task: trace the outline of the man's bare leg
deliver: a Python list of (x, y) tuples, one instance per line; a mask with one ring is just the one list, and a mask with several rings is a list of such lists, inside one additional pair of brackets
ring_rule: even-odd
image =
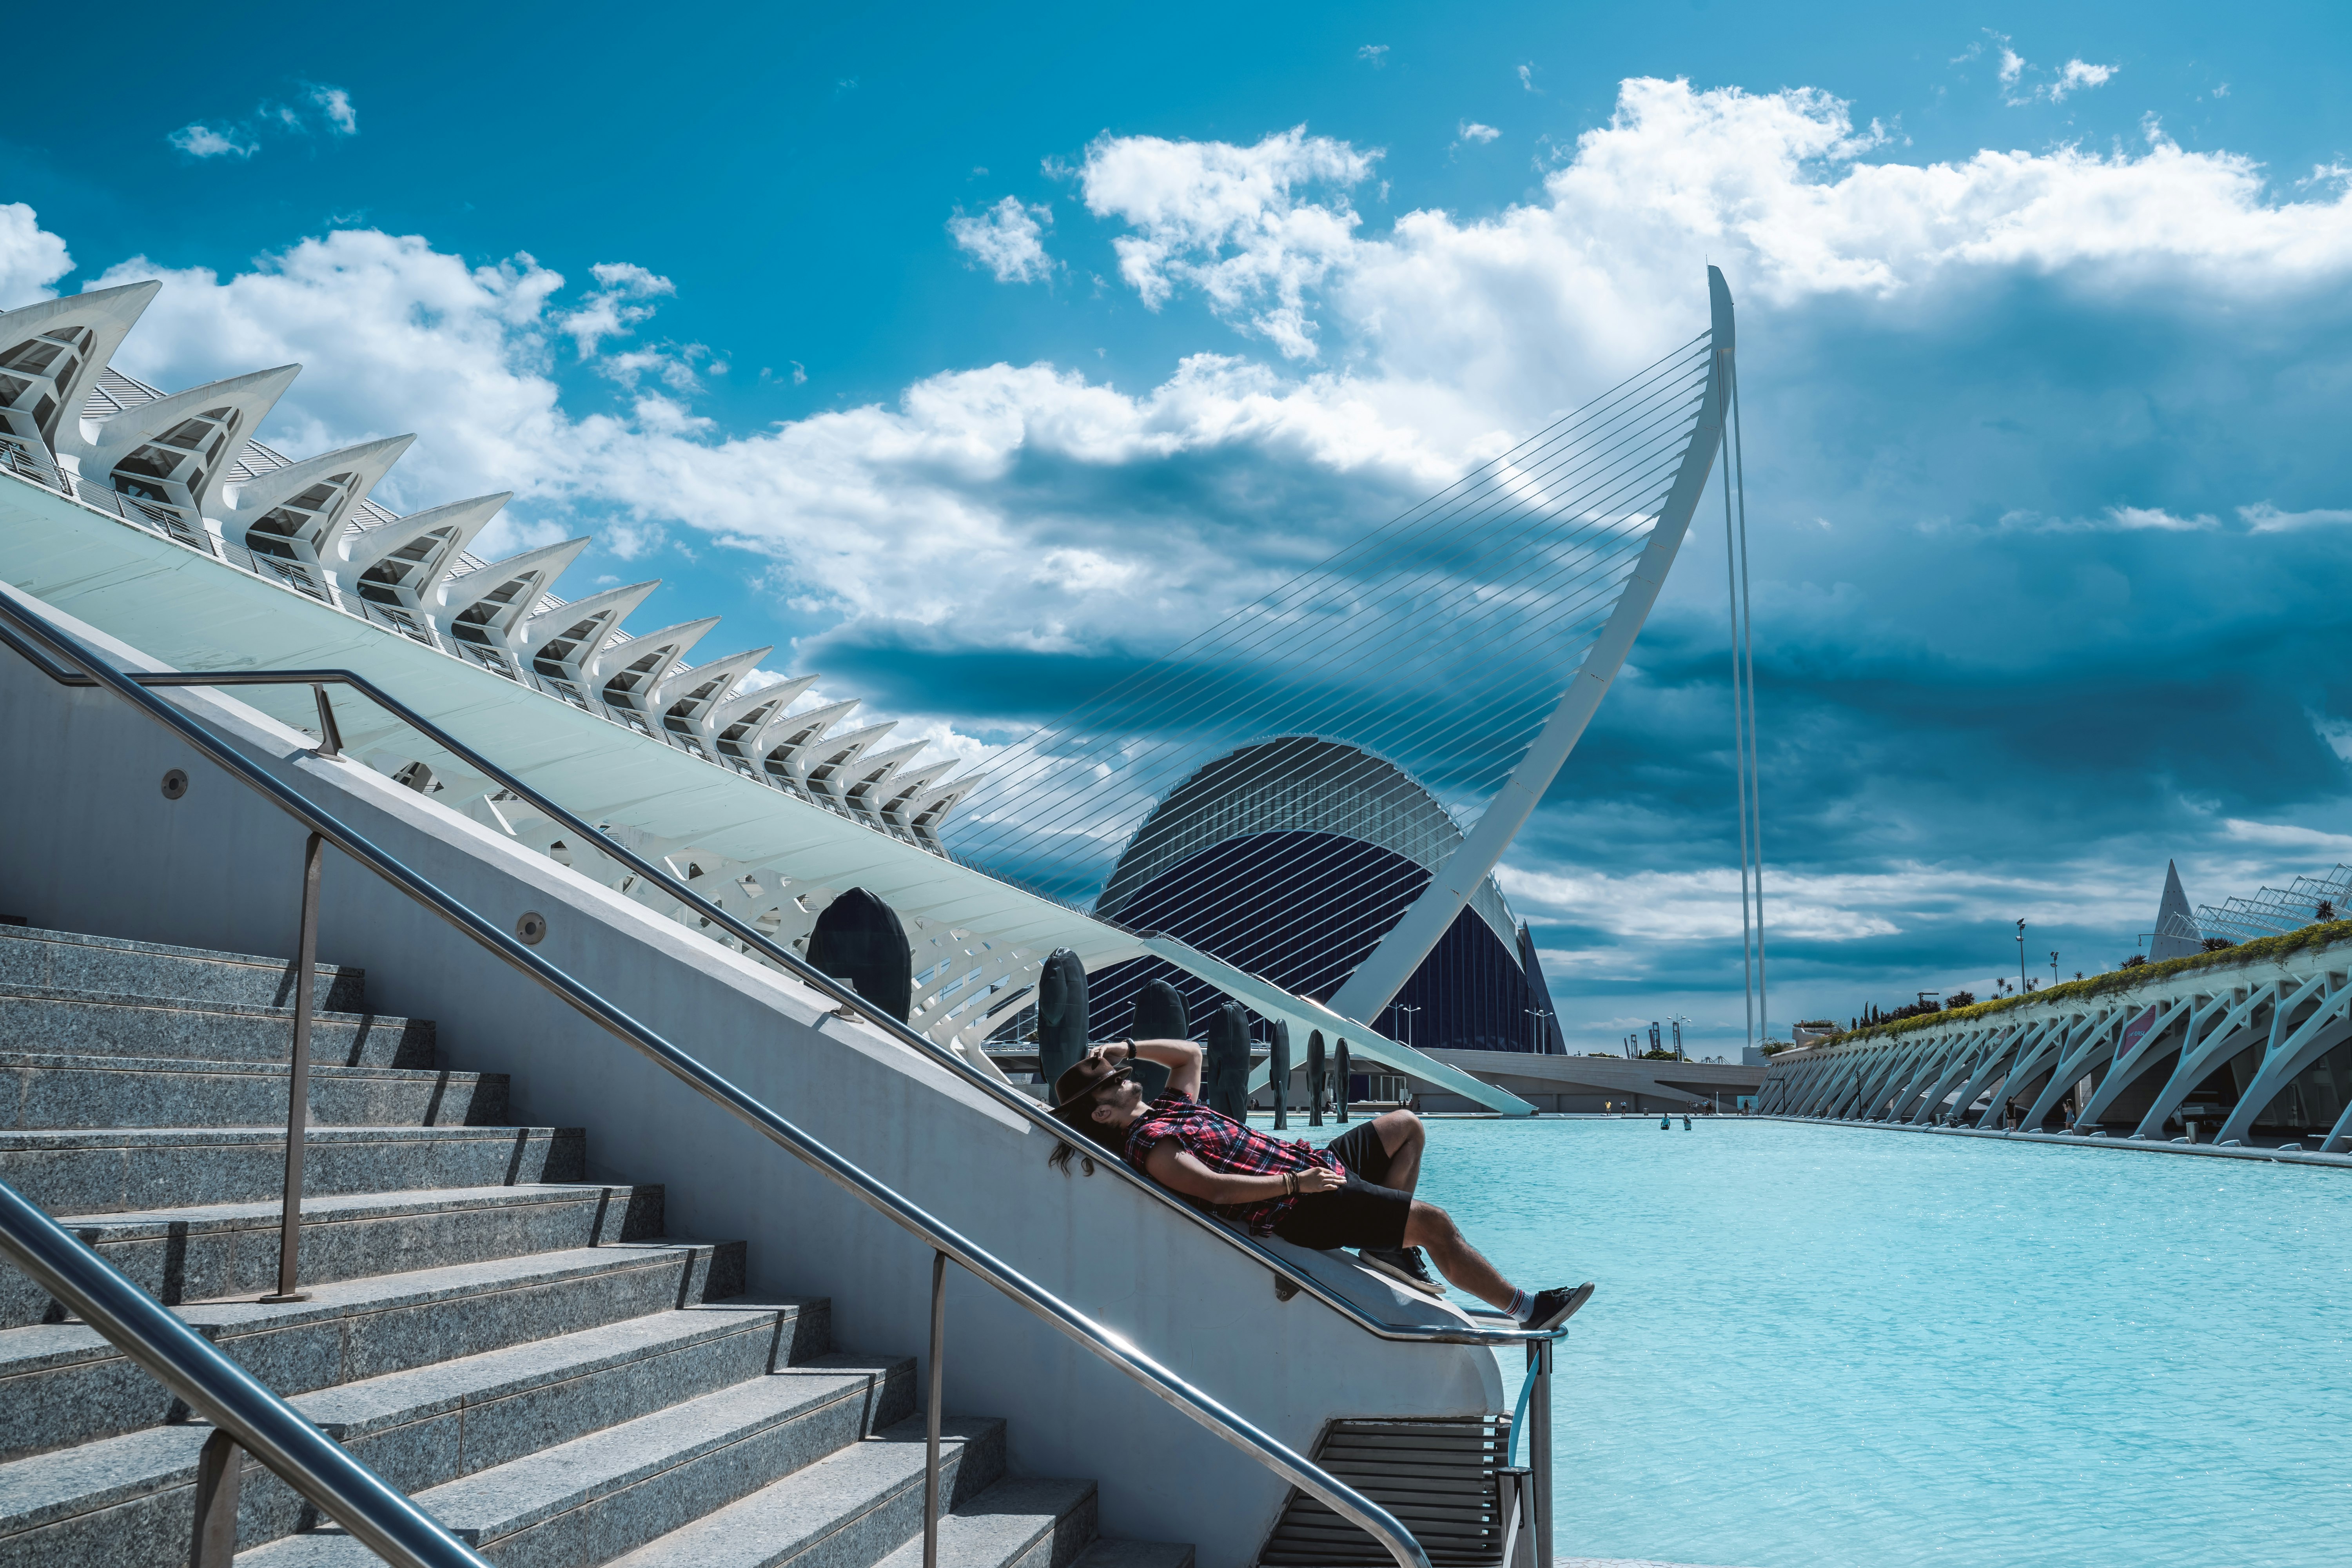
[(1415, 1191), (1425, 1142), (1425, 1130), (1418, 1115), (1408, 1110), (1398, 1110), (1381, 1115), (1371, 1124), (1391, 1161), (1381, 1184), (1409, 1194)]
[(1423, 1247), (1446, 1280), (1496, 1309), (1509, 1311), (1516, 1293), (1514, 1289), (1464, 1237), (1444, 1210), (1415, 1199), (1411, 1205), (1403, 1239), (1406, 1246)]

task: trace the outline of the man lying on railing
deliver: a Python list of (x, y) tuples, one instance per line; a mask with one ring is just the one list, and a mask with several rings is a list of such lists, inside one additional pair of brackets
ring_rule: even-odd
[[(1354, 1247), (1365, 1265), (1434, 1297), (1444, 1294), (1422, 1257), (1425, 1247), (1448, 1281), (1538, 1331), (1554, 1329), (1580, 1309), (1595, 1288), (1591, 1283), (1529, 1293), (1513, 1287), (1463, 1237), (1444, 1210), (1413, 1198), (1426, 1134), (1419, 1117), (1402, 1109), (1352, 1127), (1321, 1151), (1273, 1139), (1198, 1102), (1203, 1051), (1188, 1040), (1151, 1040), (1097, 1047), (1058, 1078), (1053, 1114), (1180, 1195), (1257, 1236), (1272, 1235), (1314, 1251)], [(1131, 1074), (1137, 1058), (1170, 1068), (1168, 1090), (1147, 1105)], [(1063, 1143), (1050, 1163), (1065, 1170), (1076, 1149)]]

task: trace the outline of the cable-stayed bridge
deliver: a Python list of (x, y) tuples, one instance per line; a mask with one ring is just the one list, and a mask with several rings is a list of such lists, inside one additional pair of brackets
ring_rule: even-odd
[[(758, 650), (688, 664), (713, 619), (630, 634), (621, 624), (652, 584), (563, 601), (551, 592), (584, 539), (487, 563), (465, 551), (506, 498), (455, 501), (401, 518), (367, 498), (409, 438), (289, 459), (252, 439), (300, 367), (285, 366), (167, 395), (108, 366), (156, 287), (135, 284), (0, 315), (0, 571), (13, 584), (177, 667), (354, 668), (776, 938), (804, 942), (822, 910), (850, 887), (865, 888), (901, 915), (915, 952), (914, 1025), (981, 1064), (981, 1043), (1024, 1005), (1045, 957), (1066, 947), (1092, 972), (1150, 958), (1276, 1019), (1348, 1038), (1356, 1057), (1514, 1111), (1525, 1103), (1434, 1061), (1373, 1026), (1400, 987), (1470, 908), (1606, 695), (1673, 564), (1722, 447), (1736, 344), (1728, 287), (1710, 268), (1707, 328), (1622, 383), (993, 760), (985, 777), (953, 778), (877, 726), (844, 727), (850, 702), (803, 702), (814, 677), (762, 684)], [(1123, 922), (1112, 888), (1122, 850), (1186, 782), (1241, 752), (1240, 794), (1276, 776), (1310, 795), (1372, 758), (1438, 806), (1414, 828), (1414, 871), (1371, 931), (1308, 953), (1328, 984), (1303, 993), (1169, 932)], [(381, 715), (339, 711), (349, 751), (479, 822), (656, 906), (658, 894)], [(1325, 886), (1244, 851), (1219, 896), (1312, 910)], [(249, 699), (291, 724), (315, 721), (299, 692)], [(1166, 841), (1202, 827), (1179, 809), (1157, 825)]]

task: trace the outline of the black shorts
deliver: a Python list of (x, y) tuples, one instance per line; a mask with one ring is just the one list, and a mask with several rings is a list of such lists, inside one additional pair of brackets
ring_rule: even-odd
[(1412, 1201), (1411, 1194), (1378, 1184), (1390, 1170), (1391, 1159), (1370, 1121), (1354, 1125), (1325, 1147), (1349, 1172), (1343, 1188), (1301, 1196), (1278, 1224), (1274, 1234), (1287, 1242), (1314, 1250), (1332, 1250), (1346, 1247), (1392, 1250), (1402, 1247)]
[(1402, 1247), (1412, 1199), (1410, 1194), (1367, 1182), (1350, 1169), (1342, 1188), (1300, 1196), (1276, 1227), (1275, 1234), (1286, 1241), (1313, 1250), (1332, 1250), (1346, 1247), (1391, 1250)]

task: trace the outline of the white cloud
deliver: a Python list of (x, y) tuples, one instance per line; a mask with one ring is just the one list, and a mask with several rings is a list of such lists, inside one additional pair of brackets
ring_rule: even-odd
[(2051, 102), (2057, 102), (2077, 90), (2103, 86), (2115, 76), (2120, 68), (2113, 65), (2093, 64), (2073, 58), (2062, 68), (2056, 79), (2042, 89)]
[(306, 85), (300, 105), (268, 100), (258, 105), (246, 121), (212, 123), (194, 122), (167, 135), (166, 141), (190, 157), (204, 159), (230, 155), (250, 160), (260, 149), (260, 132), (307, 136), (318, 128), (335, 137), (357, 135), (356, 111), (347, 89), (326, 84)]
[(0, 203), (0, 309), (13, 309), (54, 296), (51, 286), (74, 267), (63, 238), (40, 227), (35, 209), (23, 203)]
[[(652, 299), (676, 294), (672, 281), (630, 263), (598, 263), (591, 267), (592, 274), (603, 287), (574, 310), (555, 317), (555, 325), (572, 338), (583, 358), (593, 356), (604, 338), (627, 333), (653, 314)], [(530, 264), (527, 255), (520, 259)]]
[(967, 216), (960, 209), (946, 226), (957, 247), (971, 255), (1002, 282), (1034, 282), (1050, 279), (1055, 265), (1042, 244), (1042, 231), (1053, 222), (1049, 205), (1025, 206), (1015, 197), (1008, 195), (980, 216)]
[(2352, 523), (2352, 509), (2315, 509), (2293, 512), (2284, 511), (2268, 501), (2236, 508), (2238, 515), (2252, 532), (2259, 533), (2288, 531), (2310, 527)]
[(249, 131), (232, 126), (225, 130), (216, 130), (201, 123), (192, 123), (171, 133), (166, 139), (173, 146), (193, 157), (202, 159), (231, 154), (247, 160), (259, 149)]
[[(2103, 86), (2120, 71), (2120, 66), (2087, 62), (2079, 58), (2072, 58), (2047, 80), (2025, 86), (2023, 79), (2036, 68), (2011, 47), (2006, 35), (1988, 33), (2000, 44), (1999, 80), (2004, 89), (2003, 101), (2013, 108), (2039, 101), (2057, 104), (2075, 92)], [(1973, 58), (1978, 51), (1973, 48), (1960, 59)]]
[[(2307, 716), (2315, 733), (2341, 761), (2352, 764), (2352, 722), (2322, 713), (2309, 712)], [(2352, 851), (2352, 840), (2347, 840), (2347, 849)]]
[(1386, 62), (1385, 58), (1390, 51), (1390, 45), (1363, 45), (1357, 52), (1357, 58), (1370, 63), (1376, 69), (1383, 67)]
[(2273, 824), (2243, 819), (2229, 818), (2222, 821), (2223, 837), (2231, 841), (2293, 850), (2310, 857), (2332, 857), (2340, 861), (2352, 860), (2352, 836), (2286, 824)]
[(342, 135), (357, 134), (356, 113), (347, 90), (339, 87), (318, 85), (311, 88), (309, 100), (324, 116), (331, 133)]
[[(105, 280), (163, 275), (171, 283), (124, 351), (125, 368), (173, 387), (290, 360), (309, 365), (263, 437), (297, 455), (402, 429), (424, 436), (387, 487), (407, 507), (512, 487), (518, 518), (582, 528), (606, 518), (753, 552), (779, 595), (868, 626), (1057, 649), (1161, 626), (1177, 635), (1252, 592), (1319, 531), (1331, 496), (1408, 498), (1440, 487), (1503, 438), (1685, 339), (1704, 319), (1701, 263), (1716, 258), (1748, 306), (1785, 309), (1819, 298), (1908, 299), (1920, 313), (1973, 295), (1979, 277), (2049, 276), (2112, 301), (2118, 283), (2146, 283), (2154, 310), (2252, 303), (2352, 278), (2352, 216), (2344, 190), (2274, 202), (2252, 162), (2157, 142), (2139, 153), (1991, 153), (1929, 165), (1861, 161), (1876, 143), (1836, 99), (1803, 89), (1760, 95), (1637, 79), (1531, 201), (1474, 222), (1423, 209), (1370, 237), (1346, 200), (1378, 155), (1296, 129), (1249, 145), (1106, 137), (1076, 174), (1088, 209), (1117, 224), (1122, 279), (1150, 305), (1196, 289), (1217, 314), (1308, 366), (1195, 353), (1157, 386), (1122, 391), (1052, 364), (954, 369), (913, 383), (896, 399), (737, 434), (694, 413), (690, 379), (704, 350), (630, 343), (671, 286), (640, 266), (604, 263), (583, 297), (526, 256), (477, 268), (418, 238), (351, 230), (300, 243), (232, 278), (129, 262)], [(1138, 529), (1118, 488), (1174, 465), (1217, 465), (1250, 483)], [(21, 300), (63, 274), (66, 250), (22, 208), (0, 208), (0, 279)], [(638, 392), (610, 412), (566, 408), (551, 372), (566, 342)], [(1036, 563), (1056, 551), (1072, 567), (1041, 588)], [(2307, 515), (2248, 510), (2250, 529)], [(2120, 508), (2104, 526), (2147, 526)], [(2146, 518), (2209, 525), (2151, 507)]]
[(1456, 141), (1454, 145), (1457, 147), (1465, 143), (1483, 144), (1494, 142), (1502, 134), (1496, 127), (1465, 120), (1459, 122)]
[[(1122, 277), (1156, 310), (1181, 283), (1201, 289), (1215, 310), (1273, 342), (1286, 357), (1309, 360), (1318, 354), (1305, 295), (1352, 251), (1359, 217), (1349, 206), (1348, 191), (1368, 177), (1378, 156), (1329, 138), (1307, 136), (1303, 124), (1245, 147), (1222, 142), (1171, 142), (1157, 137), (1102, 138), (1090, 146), (1078, 176), (1087, 208), (1098, 216), (1116, 216), (1134, 231), (1113, 241)], [(1327, 187), (1320, 202), (1298, 199), (1302, 187)]]
[[(1769, 931), (1773, 938), (1824, 942), (1856, 941), (1952, 922), (2006, 923), (2022, 914), (2037, 926), (2057, 921), (2126, 926), (2147, 916), (2137, 872), (2099, 859), (2037, 866), (2034, 875), (2021, 876), (1965, 867), (1895, 861), (1873, 870), (1819, 873), (1766, 868), (1765, 899)], [(1613, 875), (1600, 871), (1544, 872), (1518, 869), (1507, 860), (1496, 877), (1521, 916), (1600, 930), (1621, 941), (1720, 942), (1740, 935), (1739, 875), (1737, 867)]]
[[(263, 438), (299, 455), (391, 430), (418, 430), (422, 438), (388, 481), (386, 499), (409, 509), (499, 488), (520, 496), (488, 549), (515, 549), (521, 520), (593, 514), (735, 545), (772, 561), (779, 592), (850, 616), (912, 626), (982, 625), (1013, 645), (1054, 648), (1130, 625), (1139, 608), (1188, 626), (1247, 573), (1224, 548), (1175, 528), (1138, 535), (1120, 518), (1084, 512), (1037, 519), (1038, 496), (1016, 500), (1003, 487), (1015, 464), (1028, 459), (1084, 476), (1230, 449), (1309, 472), (1385, 471), (1408, 489), (1433, 488), (1449, 476), (1451, 458), (1341, 390), (1293, 383), (1242, 360), (1197, 355), (1144, 396), (1130, 396), (1049, 366), (992, 366), (940, 374), (910, 385), (896, 404), (831, 412), (755, 434), (722, 437), (675, 398), (641, 396), (622, 415), (567, 413), (550, 374), (551, 344), (590, 331), (582, 314), (636, 306), (664, 281), (637, 268), (605, 268), (589, 305), (565, 307), (562, 279), (525, 257), (478, 269), (416, 239), (359, 230), (306, 241), (234, 278), (128, 262), (102, 281), (162, 276), (168, 285), (120, 356), (127, 370), (173, 387), (264, 364), (299, 361), (309, 367), (274, 415)], [(1041, 592), (1033, 582), (1044, 550), (1067, 551), (1061, 584)]]
[(2121, 531), (2204, 531), (2219, 527), (2215, 516), (2201, 513), (2188, 517), (2178, 516), (2162, 509), (2118, 506), (2107, 509), (2106, 520), (2114, 527)]
[(1516, 68), (1517, 77), (1524, 89), (1530, 93), (1538, 93), (1542, 90), (1535, 88), (1532, 81), (1533, 67), (1531, 62), (1521, 64)]
[[(1517, 870), (1507, 865), (1497, 870), (1497, 880), (1519, 914), (1599, 929), (1622, 940), (1737, 942), (1741, 931), (1738, 874), (1736, 868), (1613, 876), (1601, 872), (1559, 874)], [(1769, 884), (1770, 931), (1782, 937), (1831, 942), (1895, 934), (1903, 928), (1888, 916), (1918, 895), (1922, 882), (1915, 872), (1885, 875), (1822, 877), (1774, 876)]]

